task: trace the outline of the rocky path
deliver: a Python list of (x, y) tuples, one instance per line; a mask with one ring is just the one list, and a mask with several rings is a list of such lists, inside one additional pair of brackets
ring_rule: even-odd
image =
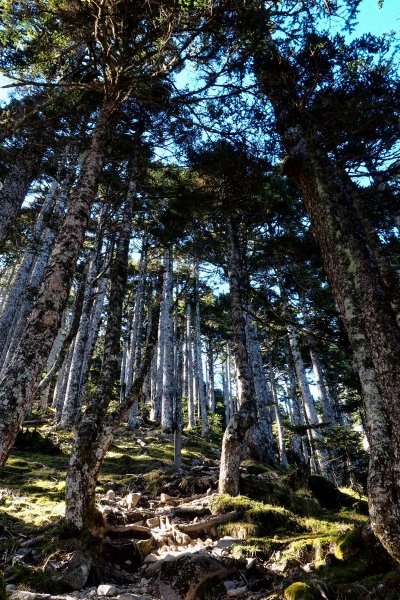
[[(212, 514), (212, 503), (217, 482), (218, 466), (209, 460), (207, 465), (193, 465), (189, 478), (185, 473), (164, 486), (171, 494), (163, 493), (155, 498), (138, 491), (120, 495), (110, 488), (99, 500), (99, 507), (104, 517), (103, 576), (101, 585), (88, 587), (89, 574), (93, 569), (91, 558), (80, 550), (61, 555), (57, 554), (47, 561), (44, 570), (55, 581), (74, 590), (70, 593), (56, 596), (18, 590), (11, 583), (6, 587), (11, 600), (68, 600), (74, 598), (100, 598), (105, 597), (120, 600), (192, 600), (197, 597), (198, 589), (209, 581), (211, 589), (215, 589), (215, 596), (230, 598), (238, 597), (256, 600), (266, 597), (266, 592), (276, 585), (279, 576), (269, 568), (253, 558), (238, 560), (231, 557), (230, 552), (234, 543), (241, 540), (230, 536), (218, 537), (218, 526), (237, 519), (240, 515), (234, 511), (223, 514)], [(207, 491), (186, 497), (180, 497), (179, 481), (184, 481), (186, 489), (200, 489), (209, 483)], [(29, 560), (29, 544), (24, 547), (24, 560)]]

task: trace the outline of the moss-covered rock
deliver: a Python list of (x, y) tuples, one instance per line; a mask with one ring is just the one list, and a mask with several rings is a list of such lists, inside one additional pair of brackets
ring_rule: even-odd
[(56, 594), (66, 591), (66, 588), (53, 580), (42, 568), (23, 564), (16, 564), (10, 571), (7, 576), (8, 581), (25, 590), (34, 592)]
[(368, 504), (364, 499), (358, 498), (353, 494), (343, 492), (337, 488), (335, 484), (322, 476), (316, 475), (310, 475), (308, 478), (308, 487), (321, 506), (330, 510), (338, 510), (343, 507), (348, 508), (352, 508), (361, 514), (366, 515), (368, 514)]
[(285, 600), (315, 600), (316, 596), (313, 590), (307, 583), (301, 582), (295, 582), (285, 589), (284, 594)]

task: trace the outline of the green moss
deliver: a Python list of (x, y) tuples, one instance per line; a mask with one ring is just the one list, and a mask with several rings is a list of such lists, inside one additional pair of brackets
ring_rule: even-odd
[(316, 596), (314, 592), (311, 587), (307, 584), (303, 582), (295, 582), (285, 589), (284, 594), (284, 598), (287, 600), (315, 600)]
[(251, 533), (259, 536), (272, 534), (279, 531), (294, 532), (304, 531), (304, 528), (296, 516), (286, 509), (280, 506), (275, 506), (252, 500), (245, 496), (232, 497), (227, 495), (220, 495), (213, 498), (211, 502), (211, 509), (214, 514), (225, 513), (231, 511), (236, 511), (243, 515), (243, 521), (253, 525)]
[(265, 538), (249, 538), (242, 543), (238, 543), (234, 545), (231, 552), (233, 557), (238, 559), (250, 557), (256, 557), (262, 560), (268, 560), (274, 552), (282, 548), (282, 543), (273, 539)]
[(322, 563), (329, 550), (332, 540), (330, 537), (319, 537), (315, 538), (309, 538), (297, 540), (290, 543), (283, 553), (283, 558), (295, 558), (304, 564), (311, 562), (318, 564)]
[(28, 591), (46, 593), (57, 594), (66, 590), (44, 572), (42, 568), (35, 567), (23, 564), (18, 564), (11, 569), (7, 578), (8, 581), (23, 589)]
[(340, 537), (336, 540), (336, 544), (335, 553), (336, 557), (343, 561), (349, 560), (355, 555), (359, 552), (363, 544), (362, 539), (362, 532), (361, 528), (356, 528), (351, 531), (345, 535)]
[(232, 536), (244, 540), (250, 537), (254, 536), (258, 534), (258, 528), (256, 524), (242, 521), (224, 524), (218, 527), (218, 533), (221, 537), (226, 536)]

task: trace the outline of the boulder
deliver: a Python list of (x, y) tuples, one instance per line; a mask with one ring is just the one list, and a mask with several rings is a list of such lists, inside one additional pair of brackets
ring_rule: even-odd
[(84, 587), (89, 575), (90, 570), (92, 566), (92, 556), (87, 552), (81, 550), (77, 550), (71, 553), (62, 555), (58, 553), (48, 561), (45, 567), (45, 572), (56, 582), (72, 590), (79, 590)]
[(230, 571), (223, 562), (200, 551), (199, 553), (187, 554), (182, 555), (172, 560), (165, 561), (161, 564), (159, 580), (159, 590), (162, 600), (195, 600), (199, 586), (209, 579), (226, 577)]

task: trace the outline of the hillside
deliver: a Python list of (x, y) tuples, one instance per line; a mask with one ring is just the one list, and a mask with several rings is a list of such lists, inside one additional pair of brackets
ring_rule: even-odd
[(1, 475), (0, 518), (1, 567), (10, 600), (26, 600), (58, 598), (116, 597), (120, 600), (181, 599), (221, 600), (227, 598), (285, 600), (380, 598), (395, 600), (399, 598), (400, 574), (368, 528), (366, 498), (348, 489), (339, 490), (322, 477), (306, 475), (292, 469), (287, 471), (273, 469), (246, 459), (241, 468), (241, 495), (235, 498), (217, 495), (219, 444), (208, 443), (194, 433), (183, 435), (182, 470), (177, 472), (172, 469), (173, 449), (171, 436), (148, 426), (135, 431), (119, 430), (104, 463), (97, 489), (97, 531), (89, 538), (73, 538), (66, 532), (62, 517), (69, 435), (55, 431), (45, 424), (23, 431)]

